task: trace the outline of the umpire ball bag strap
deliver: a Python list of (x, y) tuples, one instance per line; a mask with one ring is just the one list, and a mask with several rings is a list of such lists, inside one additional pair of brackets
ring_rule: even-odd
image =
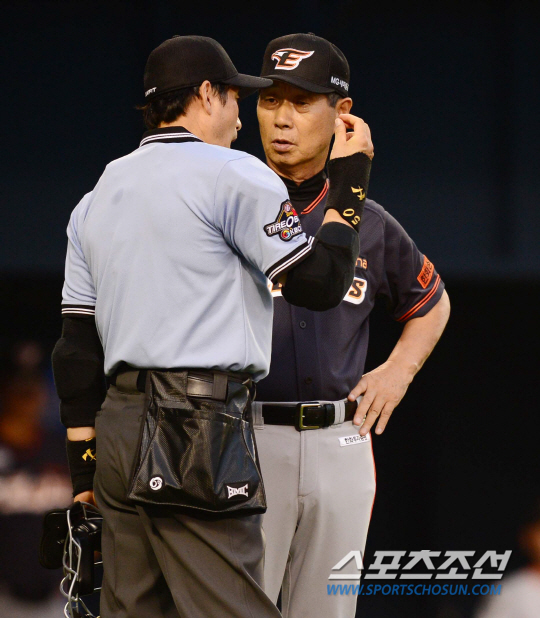
[(248, 387), (245, 383), (229, 381), (222, 401), (209, 398), (187, 396), (188, 371), (148, 371), (146, 379), (146, 413), (142, 423), (140, 441), (128, 497), (136, 503), (178, 507), (192, 515), (204, 517), (210, 514), (228, 516), (232, 514), (246, 515), (266, 512), (266, 499), (258, 459), (251, 416), (251, 399)]

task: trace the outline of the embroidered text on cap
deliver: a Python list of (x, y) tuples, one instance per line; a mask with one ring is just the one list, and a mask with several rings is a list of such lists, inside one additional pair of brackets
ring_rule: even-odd
[(330, 81), (330, 83), (334, 86), (338, 86), (347, 91), (349, 90), (349, 83), (344, 80), (336, 76), (331, 76)]

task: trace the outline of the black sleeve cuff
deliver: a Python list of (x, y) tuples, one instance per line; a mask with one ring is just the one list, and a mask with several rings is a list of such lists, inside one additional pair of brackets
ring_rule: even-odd
[(90, 439), (77, 441), (66, 440), (66, 446), (67, 456), (73, 488), (73, 497), (85, 491), (93, 490), (93, 483), (96, 467), (96, 437)]

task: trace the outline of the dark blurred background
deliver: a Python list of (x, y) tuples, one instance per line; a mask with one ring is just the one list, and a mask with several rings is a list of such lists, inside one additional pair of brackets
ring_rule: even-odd
[[(24, 391), (39, 409), (40, 432), (62, 433), (50, 408), (56, 404), (50, 390), (48, 358), (60, 330), (60, 306), (66, 227), (71, 210), (95, 184), (107, 162), (136, 149), (144, 127), (135, 106), (143, 99), (142, 75), (148, 52), (172, 34), (203, 34), (220, 40), (241, 72), (258, 72), (267, 41), (278, 36), (304, 30), (328, 38), (342, 49), (351, 64), (353, 110), (370, 124), (376, 151), (369, 194), (398, 219), (442, 275), (452, 302), (452, 317), (443, 338), (398, 409), (384, 435), (374, 439), (378, 487), (368, 543), (368, 556), (378, 549), (514, 550), (508, 571), (519, 568), (525, 560), (517, 549), (516, 532), (521, 513), (540, 492), (539, 411), (537, 400), (540, 284), (539, 159), (537, 152), (540, 135), (540, 20), (538, 2), (461, 2), (405, 3), (314, 0), (307, 2), (202, 4), (173, 1), (34, 1), (1, 2), (2, 148), (1, 210), (4, 223), (0, 246), (0, 362), (3, 393), (9, 390), (20, 370), (20, 346), (34, 346), (33, 387)], [(373, 618), (467, 618), (473, 615), (478, 599), (471, 597), (378, 597), (360, 598), (358, 615)], [(385, 360), (401, 331), (379, 307), (373, 314), (369, 369)], [(242, 131), (234, 147), (260, 156), (254, 97), (241, 105)], [(0, 414), (15, 414), (5, 403)]]

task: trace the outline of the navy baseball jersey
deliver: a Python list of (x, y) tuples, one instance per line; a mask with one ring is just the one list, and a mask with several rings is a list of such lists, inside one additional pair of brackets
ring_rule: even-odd
[[(274, 301), (274, 320), (271, 367), (269, 375), (257, 385), (257, 399), (261, 401), (286, 401), (337, 400), (345, 398), (363, 374), (369, 339), (369, 316), (377, 297), (385, 297), (391, 314), (397, 321), (404, 323), (413, 318), (425, 315), (438, 301), (443, 293), (444, 285), (433, 265), (419, 250), (400, 224), (376, 202), (367, 199), (360, 231), (360, 254), (357, 261), (353, 283), (343, 302), (337, 308), (324, 312), (315, 312), (288, 304), (281, 295), (279, 283), (272, 286)], [(293, 205), (298, 212), (303, 230), (309, 235), (317, 231), (324, 217), (324, 208), (329, 186), (325, 174), (321, 172), (299, 186), (284, 178)]]
[(105, 373), (110, 376), (122, 362), (135, 367), (177, 368), (184, 367), (249, 372), (257, 379), (266, 375), (270, 361), (272, 316), (272, 298), (266, 282), (275, 280), (310, 252), (315, 240), (303, 234), (281, 179), (253, 155), (203, 142), (180, 126), (147, 131), (138, 150), (109, 164), (93, 191), (84, 197), (72, 214), (68, 228), (68, 243), (62, 309), (63, 316), (94, 316), (105, 355)]

